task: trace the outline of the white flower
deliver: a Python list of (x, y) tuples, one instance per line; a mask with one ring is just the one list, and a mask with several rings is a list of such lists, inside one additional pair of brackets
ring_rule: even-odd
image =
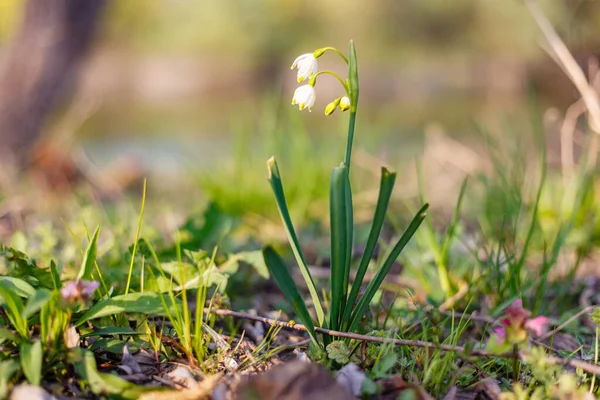
[(349, 108), (350, 110), (351, 104), (350, 100), (347, 96), (343, 96), (340, 101), (339, 107), (341, 111), (347, 111)]
[(298, 68), (298, 75), (297, 73), (298, 82), (301, 82), (308, 78), (310, 78), (318, 72), (318, 63), (313, 53), (308, 53), (301, 55), (295, 59), (290, 69)]
[(316, 96), (315, 90), (313, 86), (307, 84), (299, 87), (295, 90), (292, 102), (293, 105), (299, 104), (299, 110), (303, 110), (304, 108), (308, 108), (310, 112), (315, 102)]

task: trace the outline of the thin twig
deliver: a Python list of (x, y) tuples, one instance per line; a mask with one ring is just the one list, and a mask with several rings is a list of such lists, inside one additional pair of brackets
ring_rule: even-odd
[(592, 311), (597, 306), (591, 305), (593, 306), (588, 306), (583, 309), (568, 319), (560, 325), (553, 330), (546, 333), (539, 337), (538, 336), (538, 340), (543, 340), (553, 335), (561, 330), (568, 325), (573, 321), (578, 318), (582, 315)]
[[(361, 341), (365, 341), (403, 346), (440, 350), (446, 352), (454, 352), (465, 357), (474, 356), (512, 359), (516, 356), (513, 352), (501, 354), (493, 354), (484, 350), (478, 349), (467, 349), (462, 346), (456, 346), (422, 341), (380, 337), (359, 334), (348, 332), (335, 331), (323, 328), (315, 327), (315, 331), (329, 336), (347, 338)], [(286, 322), (273, 319), (230, 310), (223, 309), (205, 308), (203, 312), (262, 322), (269, 325), (297, 331), (307, 331), (306, 327), (301, 324)], [(600, 376), (600, 366), (594, 365), (583, 361), (571, 359), (566, 359), (550, 356), (546, 356), (545, 361), (550, 364), (574, 367), (593, 374)], [(525, 354), (522, 349), (518, 354), (519, 359), (523, 359)]]

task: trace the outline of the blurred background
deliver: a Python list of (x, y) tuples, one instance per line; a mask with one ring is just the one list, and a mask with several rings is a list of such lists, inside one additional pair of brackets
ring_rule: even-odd
[[(296, 56), (324, 46), (334, 46), (345, 52), (349, 39), (355, 40), (359, 56), (361, 91), (355, 162), (361, 166), (355, 177), (368, 190), (377, 182), (372, 178), (380, 162), (406, 169), (398, 195), (402, 198), (417, 197), (415, 159), (422, 163), (428, 187), (437, 189), (430, 200), (441, 205), (454, 198), (464, 176), (486, 168), (476, 144), (481, 141), (481, 128), (517, 140), (528, 129), (533, 97), (550, 127), (579, 96), (567, 77), (543, 50), (541, 32), (520, 0), (457, 0), (320, 0), (187, 1), (181, 0), (0, 0), (0, 138), (4, 155), (16, 161), (17, 173), (3, 161), (2, 198), (5, 204), (19, 196), (31, 199), (30, 188), (49, 190), (32, 208), (40, 209), (58, 193), (71, 191), (78, 181), (92, 182), (94, 198), (112, 198), (132, 187), (138, 200), (141, 178), (149, 177), (149, 188), (172, 207), (195, 207), (213, 200), (232, 213), (275, 213), (266, 178), (265, 160), (274, 153), (283, 164), (292, 200), (301, 203), (299, 215), (310, 213), (308, 203), (326, 199), (328, 174), (343, 152), (347, 115), (323, 116), (324, 106), (340, 93), (335, 80), (319, 79), (317, 103), (312, 113), (298, 111), (290, 105), (296, 74), (288, 69)], [(600, 2), (593, 0), (552, 0), (539, 3), (585, 70), (589, 59), (600, 51)], [(321, 67), (344, 73), (345, 66), (330, 52), (320, 60)], [(557, 158), (556, 135), (548, 135), (549, 163)], [(25, 184), (21, 170), (32, 174), (34, 183)]]

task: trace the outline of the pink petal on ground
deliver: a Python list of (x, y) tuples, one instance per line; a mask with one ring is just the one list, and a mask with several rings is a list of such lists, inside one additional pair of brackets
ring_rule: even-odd
[(548, 318), (544, 316), (540, 316), (535, 318), (527, 320), (525, 324), (525, 328), (533, 332), (538, 336), (542, 335), (548, 322)]
[(64, 284), (64, 285), (60, 292), (63, 299), (68, 300), (78, 297), (79, 293), (79, 289), (77, 283), (73, 281), (69, 281)]
[(82, 294), (85, 296), (91, 296), (94, 292), (100, 285), (100, 283), (96, 281), (81, 281), (82, 290)]

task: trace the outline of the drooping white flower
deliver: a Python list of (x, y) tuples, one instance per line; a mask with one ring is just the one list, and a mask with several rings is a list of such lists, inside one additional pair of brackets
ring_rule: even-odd
[(299, 87), (295, 90), (294, 95), (292, 101), (292, 105), (299, 104), (299, 110), (303, 110), (304, 108), (308, 108), (311, 112), (314, 105), (316, 97), (316, 93), (314, 87), (308, 84)]
[(301, 55), (295, 59), (290, 69), (298, 68), (298, 72), (297, 76), (298, 82), (302, 82), (306, 79), (310, 78), (318, 72), (318, 63), (313, 53), (307, 53)]
[(343, 96), (340, 101), (339, 106), (339, 107), (341, 111), (346, 111), (350, 109), (351, 105), (350, 99), (346, 96)]

